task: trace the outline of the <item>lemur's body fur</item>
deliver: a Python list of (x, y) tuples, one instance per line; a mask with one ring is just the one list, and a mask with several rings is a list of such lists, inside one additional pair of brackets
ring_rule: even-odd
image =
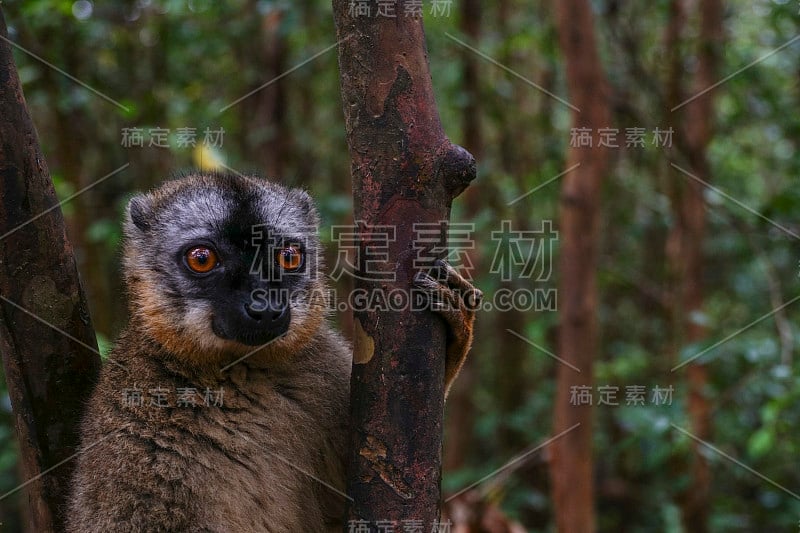
[[(193, 175), (131, 200), (125, 224), (125, 276), (130, 296), (131, 321), (115, 345), (86, 410), (72, 496), (67, 511), (68, 531), (317, 532), (342, 531), (344, 479), (351, 358), (349, 345), (324, 320), (326, 304), (322, 298), (293, 297), (304, 292), (319, 295), (324, 287), (316, 229), (318, 216), (309, 195), (256, 178)], [(303, 272), (281, 278), (270, 264), (254, 275), (252, 259), (260, 252), (251, 239), (254, 227), (264, 227), (279, 243), (303, 242)], [(446, 360), (448, 384), (454, 378), (469, 348), (474, 312), (442, 314), (455, 336)], [(211, 272), (201, 274), (187, 269), (187, 251), (197, 244), (213, 249), (220, 262)], [(254, 310), (246, 304), (254, 288), (281, 288), (292, 300), (271, 299), (266, 310)], [(425, 276), (420, 285), (432, 291), (442, 284)], [(302, 235), (302, 227), (314, 229)]]
[[(200, 371), (175, 360), (133, 326), (123, 335), (111, 357), (132, 372), (108, 363), (87, 411), (82, 438), (86, 450), (79, 458), (76, 489), (69, 515), (71, 531), (154, 531), (274, 532), (327, 531), (327, 523), (339, 532), (344, 499), (327, 487), (310, 479), (301, 469), (343, 491), (344, 424), (348, 398), (349, 358), (338, 336), (327, 328), (289, 360), (275, 361), (266, 369), (244, 361), (221, 373)], [(196, 407), (161, 408), (149, 405), (147, 398), (138, 409), (125, 405), (124, 390), (134, 385), (146, 392), (159, 387), (170, 390), (169, 404), (176, 405), (175, 385), (193, 387), (202, 395), (206, 389), (223, 390), (222, 406), (208, 406), (199, 398)]]

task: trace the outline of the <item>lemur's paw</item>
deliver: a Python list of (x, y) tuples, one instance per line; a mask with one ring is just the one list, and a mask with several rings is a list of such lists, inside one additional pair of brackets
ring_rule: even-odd
[(445, 378), (446, 390), (448, 389), (464, 362), (471, 345), (473, 336), (473, 328), (476, 312), (480, 307), (483, 295), (472, 283), (458, 273), (453, 267), (443, 260), (436, 260), (430, 273), (421, 272), (415, 277), (414, 286), (428, 293), (430, 297), (431, 309), (444, 319), (448, 329), (447, 352)]

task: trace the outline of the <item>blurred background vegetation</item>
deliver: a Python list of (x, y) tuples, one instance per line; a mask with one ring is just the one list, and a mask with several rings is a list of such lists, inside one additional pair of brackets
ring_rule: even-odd
[[(15, 54), (23, 87), (60, 199), (92, 186), (63, 205), (103, 353), (127, 320), (119, 269), (120, 216), (130, 193), (152, 187), (178, 170), (219, 162), (239, 172), (257, 172), (284, 183), (306, 187), (318, 199), (325, 227), (352, 222), (349, 168), (334, 48), (276, 79), (336, 42), (329, 1), (204, 0), (122, 1), (11, 0), (3, 3), (10, 38), (28, 51)], [(601, 347), (595, 366), (595, 384), (620, 387), (617, 406), (600, 405), (595, 410), (595, 461), (599, 530), (620, 532), (681, 531), (679, 502), (689, 482), (685, 466), (692, 442), (669, 425), (686, 426), (686, 391), (681, 372), (671, 372), (674, 351), (685, 359), (731, 335), (798, 295), (800, 268), (798, 242), (763, 217), (800, 235), (800, 118), (800, 43), (795, 43), (733, 77), (715, 90), (715, 133), (708, 151), (713, 185), (761, 215), (707, 189), (705, 311), (692, 318), (708, 328), (706, 344), (673, 346), (669, 312), (670, 282), (665, 253), (672, 220), (667, 182), (686, 178), (670, 168), (663, 149), (650, 143), (654, 128), (668, 128), (663, 111), (668, 76), (664, 35), (670, 2), (592, 1), (601, 56), (612, 90), (613, 129), (646, 128), (646, 147), (616, 149), (602, 198), (603, 224), (599, 271)], [(556, 287), (557, 273), (544, 283), (517, 277), (509, 283), (488, 272), (496, 246), (490, 235), (507, 219), (515, 229), (538, 230), (543, 220), (558, 221), (558, 180), (520, 201), (511, 201), (563, 172), (571, 136), (569, 109), (502, 68), (482, 59), (446, 35), (451, 34), (557, 95), (565, 95), (564, 71), (550, 6), (545, 2), (453, 0), (434, 15), (427, 1), (424, 7), (429, 56), (440, 113), (448, 135), (478, 157), (479, 179), (454, 206), (453, 221), (475, 223), (476, 248), (468, 251), (476, 283), (489, 297), (500, 288)], [(709, 376), (705, 392), (712, 408), (712, 444), (772, 480), (768, 482), (708, 450), (713, 478), (709, 521), (712, 531), (793, 531), (800, 519), (800, 501), (779, 487), (800, 493), (800, 441), (792, 428), (800, 423), (798, 305), (789, 305), (702, 355)], [(505, 330), (516, 330), (541, 347), (555, 351), (558, 312), (482, 312), (472, 356), (448, 404), (444, 489), (450, 495), (550, 436), (556, 361)], [(794, 0), (733, 0), (725, 3), (725, 45), (721, 55), (720, 80), (800, 34), (800, 4)], [(481, 486), (479, 496), (534, 532), (554, 530), (546, 450), (529, 456), (509, 473)], [(0, 494), (20, 484), (10, 403), (4, 395), (0, 423)], [(0, 501), (2, 530), (20, 531), (20, 491)], [(697, 21), (689, 19), (680, 51), (682, 75), (692, 76)], [(626, 406), (625, 388), (636, 384), (648, 388), (646, 405)], [(649, 396), (653, 387), (675, 387), (672, 405), (654, 405)], [(150, 147), (148, 131), (169, 128), (169, 148)], [(144, 147), (123, 146), (125, 128), (142, 128)], [(203, 148), (204, 129), (224, 130), (223, 146)], [(195, 128), (197, 148), (180, 145), (178, 128)], [(117, 102), (113, 103), (44, 64), (43, 59)], [(225, 107), (271, 80), (270, 84), (223, 111)], [(126, 163), (131, 166), (91, 186)], [(347, 315), (336, 316), (347, 330)]]

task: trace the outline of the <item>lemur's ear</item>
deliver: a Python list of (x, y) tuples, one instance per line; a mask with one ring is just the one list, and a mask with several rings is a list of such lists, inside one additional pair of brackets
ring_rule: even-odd
[(130, 219), (137, 228), (144, 232), (150, 229), (152, 218), (152, 207), (148, 199), (145, 195), (141, 194), (131, 198), (128, 205), (128, 214)]
[(298, 202), (305, 215), (313, 226), (319, 226), (319, 214), (315, 202), (309, 193), (303, 189), (294, 189), (292, 192), (294, 197)]

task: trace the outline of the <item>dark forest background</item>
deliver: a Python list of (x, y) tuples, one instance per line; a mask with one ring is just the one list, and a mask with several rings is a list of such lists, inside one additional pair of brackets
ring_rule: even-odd
[[(711, 15), (700, 0), (591, 1), (596, 47), (608, 87), (607, 163), (599, 205), (596, 315), (600, 332), (591, 384), (594, 498), (600, 532), (696, 531), (687, 517), (700, 516), (710, 531), (794, 531), (800, 519), (800, 437), (800, 363), (797, 359), (800, 282), (800, 42), (800, 3), (794, 0), (723, 1)], [(103, 354), (127, 320), (120, 274), (120, 218), (130, 194), (152, 187), (179, 170), (196, 167), (259, 173), (283, 183), (307, 188), (318, 201), (331, 265), (337, 258), (329, 226), (352, 223), (352, 203), (331, 9), (328, 1), (275, 2), (250, 0), (88, 1), (27, 0), (3, 2), (10, 39), (21, 47), (15, 56), (27, 101), (64, 210)], [(540, 262), (553, 265), (552, 275), (532, 278), (517, 264), (511, 277), (492, 272), (504, 220), (516, 231), (536, 231), (549, 221), (558, 231), (560, 182), (575, 135), (570, 108), (549, 94), (571, 100), (553, 6), (547, 2), (453, 0), (423, 3), (429, 56), (440, 114), (448, 136), (477, 156), (478, 180), (454, 205), (453, 222), (474, 224), (474, 245), (459, 241), (459, 256), (490, 303), (501, 290), (550, 290), (559, 287), (558, 238), (541, 247)], [(553, 358), (562, 319), (557, 307), (480, 312), (472, 355), (448, 401), (443, 484), (446, 495), (452, 495), (553, 436), (558, 361)], [(547, 446), (472, 489), (468, 507), (497, 508), (530, 531), (554, 531), (556, 521), (548, 469)], [(10, 403), (3, 386), (0, 419), (0, 495), (20, 484)], [(20, 531), (21, 491), (0, 499), (2, 530)], [(670, 110), (709, 86), (696, 83), (710, 60), (719, 86), (705, 94), (708, 113), (688, 105)], [(697, 214), (706, 222), (702, 235), (681, 234)], [(653, 401), (655, 387), (672, 390), (670, 401)], [(641, 404), (626, 399), (635, 386), (646, 390)], [(673, 128), (671, 141), (654, 142), (654, 132)], [(141, 131), (143, 146), (131, 146), (127, 136)], [(618, 405), (599, 404), (614, 389)], [(718, 15), (717, 33), (702, 24)], [(347, 312), (334, 316), (348, 332)], [(205, 129), (223, 136), (206, 143)], [(700, 204), (683, 201), (699, 190)], [(194, 128), (195, 147), (184, 138)], [(715, 447), (698, 445), (694, 434)], [(686, 293), (703, 295), (687, 303)], [(347, 291), (346, 277), (336, 288)]]

